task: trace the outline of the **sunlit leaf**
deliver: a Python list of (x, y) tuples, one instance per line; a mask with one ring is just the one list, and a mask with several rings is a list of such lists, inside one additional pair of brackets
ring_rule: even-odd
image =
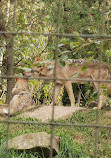
[(72, 78), (75, 78), (79, 76), (79, 72), (77, 74), (76, 72), (73, 76), (72, 74)]
[(64, 44), (58, 44), (58, 47), (60, 47), (64, 46)]
[(94, 98), (98, 96), (98, 92), (96, 90), (91, 96), (91, 98)]
[(87, 54), (94, 54), (94, 52), (92, 51), (88, 51)]
[(72, 52), (68, 50), (66, 51), (61, 52), (61, 54), (64, 54)]
[(54, 69), (55, 66), (53, 65), (48, 65), (47, 68), (50, 69)]
[(60, 43), (63, 44), (70, 44), (71, 40), (67, 38), (64, 38), (60, 40)]
[(65, 62), (67, 61), (68, 57), (67, 55), (62, 55), (59, 59), (60, 64), (63, 66), (65, 66)]
[(107, 88), (108, 87), (104, 86), (99, 87), (104, 90), (107, 90)]
[(79, 42), (70, 42), (70, 48), (72, 49), (76, 47), (80, 46), (81, 43)]
[(31, 69), (27, 67), (22, 67), (21, 69), (28, 72), (32, 70)]

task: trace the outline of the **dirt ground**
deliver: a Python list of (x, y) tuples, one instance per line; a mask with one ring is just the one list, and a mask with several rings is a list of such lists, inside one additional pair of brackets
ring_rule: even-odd
[(79, 107), (73, 107), (69, 106), (71, 107), (56, 106), (55, 106), (53, 110), (53, 106), (41, 106), (43, 107), (38, 107), (40, 108), (33, 110), (35, 111), (27, 112), (26, 112), (20, 115), (23, 117), (30, 117), (35, 118), (42, 121), (42, 122), (46, 121), (51, 120), (53, 111), (54, 109), (54, 118), (55, 120), (60, 119), (65, 119), (69, 118), (76, 112), (81, 110), (85, 110), (85, 108)]

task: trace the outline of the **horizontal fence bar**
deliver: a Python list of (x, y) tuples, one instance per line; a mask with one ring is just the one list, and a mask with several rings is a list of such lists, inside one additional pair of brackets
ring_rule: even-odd
[(73, 78), (75, 79), (71, 78), (63, 78), (49, 77), (51, 78), (45, 77), (21, 77), (17, 76), (19, 77), (15, 76), (17, 77), (13, 76), (0, 76), (1, 79), (11, 79), (20, 78), (29, 79), (34, 80), (32, 79), (45, 80), (52, 80), (50, 81), (55, 80), (68, 81), (73, 81), (86, 82), (93, 82), (91, 83), (96, 82), (102, 82), (111, 83), (111, 80), (106, 80), (98, 79), (94, 80), (90, 79), (83, 79), (85, 78), (81, 79), (79, 79)]
[(39, 36), (41, 35), (46, 36), (52, 36), (67, 37), (84, 37), (91, 38), (95, 38), (108, 39), (106, 38), (111, 39), (111, 35), (101, 34), (102, 35), (98, 34), (99, 35), (91, 34), (77, 34), (79, 35), (73, 34), (68, 34), (54, 33), (42, 33), (27, 31), (29, 32), (25, 31), (18, 32), (14, 31), (8, 32), (4, 31), (0, 31), (0, 34), (10, 34), (14, 35), (19, 34), (33, 34)]
[(19, 121), (5, 120), (0, 120), (0, 123), (4, 124), (2, 123), (4, 123), (8, 124), (6, 123), (15, 124), (25, 124), (40, 125), (47, 125), (52, 126), (50, 125), (57, 126), (69, 126), (80, 127), (84, 127), (99, 128), (111, 128), (111, 125), (107, 125), (93, 124), (79, 124), (65, 123), (56, 123), (52, 122), (50, 123), (44, 122), (40, 122), (26, 121)]
[[(33, 125), (37, 125), (42, 126), (42, 125), (46, 126), (50, 126), (52, 127), (51, 132), (52, 137), (51, 140), (51, 151), (52, 151), (53, 137), (53, 127), (68, 127), (91, 128), (95, 128), (97, 132), (96, 131), (95, 138), (97, 141), (96, 140), (95, 146), (96, 150), (95, 151), (95, 158), (97, 158), (98, 150), (98, 128), (102, 128), (111, 129), (111, 125), (101, 124), (99, 124), (99, 114), (98, 116), (99, 110), (97, 110), (97, 115), (95, 115), (95, 124), (89, 124), (79, 123), (58, 123), (58, 122), (54, 120), (54, 108), (55, 106), (52, 107), (52, 112), (53, 116), (52, 117), (52, 121), (48, 122), (32, 121), (25, 121), (11, 120), (12, 116), (10, 119), (9, 115), (6, 120), (0, 120), (0, 124), (7, 124), (7, 135), (6, 137), (7, 141), (5, 154), (6, 158), (8, 157), (8, 148), (9, 130), (9, 126), (12, 124), (16, 125), (17, 124), (21, 124), (26, 125), (28, 124)], [(19, 35), (25, 35), (38, 36), (42, 36), (49, 37), (54, 36), (58, 38), (65, 38), (63, 37), (72, 38), (81, 37), (85, 38), (89, 38), (102, 41), (106, 39), (107, 40), (111, 40), (111, 35), (108, 35), (104, 33), (103, 29), (101, 34), (96, 34), (98, 35), (92, 34), (66, 34), (68, 33), (62, 34), (57, 32), (57, 31), (50, 33), (42, 33), (31, 31), (8, 31), (0, 31), (0, 35), (10, 35), (14, 36)], [(20, 78), (24, 78), (32, 80), (34, 79), (43, 80), (52, 81), (55, 83), (56, 83), (57, 80), (62, 81), (70, 81), (79, 83), (83, 82), (85, 83), (90, 82), (95, 83), (93, 82), (98, 82), (98, 84), (103, 83), (111, 83), (111, 81), (110, 79), (106, 80), (102, 80), (101, 78), (95, 79), (96, 80), (81, 78), (83, 79), (77, 78), (58, 78), (55, 76), (48, 78), (50, 77), (28, 77), (6, 76), (0, 76), (0, 79), (9, 79)], [(101, 52), (100, 64), (101, 66), (102, 57)], [(61, 18), (60, 17), (59, 13), (58, 14), (57, 19)], [(59, 26), (60, 24), (58, 23), (57, 29), (59, 30)], [(101, 68), (99, 68), (99, 74), (101, 70)], [(104, 20), (102, 24), (103, 26), (104, 24)], [(105, 12), (105, 8), (102, 9), (104, 9), (103, 11)], [(52, 158), (52, 152), (51, 155), (50, 157)], [(61, 6), (59, 6), (59, 8), (60, 9)], [(104, 19), (102, 15), (103, 21)], [(15, 27), (15, 25), (12, 26)], [(0, 47), (4, 47), (2, 46), (0, 46)], [(59, 3), (60, 5), (60, 0)], [(15, 14), (14, 16), (15, 19)], [(99, 87), (98, 90), (99, 92)], [(59, 11), (58, 9), (58, 13)], [(15, 13), (15, 11), (13, 12)], [(57, 21), (59, 22), (59, 20)], [(57, 84), (53, 84), (55, 85)], [(105, 2), (106, 4), (106, 1)], [(57, 49), (56, 50), (57, 52)]]

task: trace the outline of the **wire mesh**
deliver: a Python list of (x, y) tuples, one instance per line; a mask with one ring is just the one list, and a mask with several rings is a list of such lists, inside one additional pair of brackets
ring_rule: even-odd
[[(17, 23), (16, 15), (16, 11), (17, 1), (14, 1), (13, 10), (14, 14), (13, 15), (13, 28), (12, 30), (8, 32), (5, 30), (0, 31), (0, 33), (1, 35), (10, 36), (11, 34), (12, 38), (12, 42), (11, 40), (13, 47), (10, 55), (11, 57), (13, 56), (14, 57), (13, 51), (14, 47), (14, 38), (18, 35), (28, 35), (32, 36), (35, 35), (37, 36), (54, 37), (56, 38), (55, 43), (56, 41), (56, 46), (54, 55), (55, 63), (54, 69), (54, 73), (53, 77), (24, 77), (26, 78), (44, 80), (53, 80), (54, 85), (53, 94), (54, 97), (55, 95), (56, 80), (65, 81), (81, 81), (79, 82), (85, 81), (93, 83), (96, 82), (98, 83), (98, 93), (100, 93), (100, 82), (109, 83), (111, 82), (111, 80), (103, 80), (100, 78), (101, 68), (102, 59), (103, 51), (103, 41), (107, 39), (111, 39), (111, 35), (106, 35), (104, 32), (105, 28), (104, 23), (105, 16), (104, 18), (106, 6), (106, 0), (104, 0), (103, 5), (101, 17), (101, 31), (97, 34), (80, 34), (60, 33), (61, 18), (62, 2), (63, 1), (59, 0), (57, 2), (57, 19), (56, 24), (57, 22), (56, 28), (57, 29), (49, 33), (43, 33), (32, 31), (20, 31), (22, 30), (15, 31), (15, 20)], [(57, 65), (59, 48), (58, 47), (59, 43), (59, 39), (63, 37), (73, 38), (76, 37), (82, 37), (94, 39), (100, 39), (101, 41), (101, 46), (99, 56), (99, 64), (98, 79), (94, 80), (90, 79), (86, 79), (66, 78), (65, 79), (61, 78), (57, 78), (56, 73), (56, 69)], [(98, 156), (98, 148), (99, 130), (102, 129), (111, 129), (111, 125), (102, 125), (99, 123), (100, 117), (99, 111), (97, 108), (96, 113), (96, 122), (95, 124), (91, 124), (87, 123), (86, 124), (82, 123), (79, 124), (75, 123), (61, 123), (55, 122), (54, 114), (55, 112), (55, 101), (53, 96), (53, 101), (52, 111), (51, 122), (47, 123), (48, 122), (41, 123), (43, 122), (29, 121), (18, 121), (10, 120), (10, 106), (9, 109), (9, 114), (7, 118), (7, 120), (0, 120), (0, 124), (7, 124), (6, 135), (5, 157), (6, 158), (8, 158), (8, 142), (9, 138), (10, 126), (13, 124), (21, 124), (26, 125), (28, 124), (33, 125), (37, 125), (50, 126), (51, 134), (51, 141), (50, 139), (51, 149), (50, 158), (54, 157), (53, 156), (53, 151), (52, 149), (53, 145), (54, 129), (60, 127), (66, 126), (71, 127), (75, 127), (94, 128), (95, 132), (95, 136), (94, 151), (94, 157), (97, 158)], [(7, 75), (1, 75), (0, 78), (2, 79), (6, 79), (11, 80), (15, 78), (21, 78), (23, 77), (16, 76), (16, 77), (11, 73)], [(12, 60), (11, 58), (12, 62), (10, 66), (10, 69), (13, 69), (13, 59)], [(99, 101), (99, 96), (98, 98), (98, 103)], [(64, 2), (67, 4), (67, 1)], [(2, 3), (1, 0), (0, 3)]]

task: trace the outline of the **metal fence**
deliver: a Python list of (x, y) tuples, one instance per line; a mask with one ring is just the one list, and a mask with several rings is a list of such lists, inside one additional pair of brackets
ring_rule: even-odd
[[(104, 21), (105, 10), (106, 4), (106, 0), (104, 0), (103, 4), (103, 8), (101, 18), (101, 34), (77, 34), (79, 35), (71, 34), (63, 34), (59, 33), (59, 30), (61, 18), (60, 15), (61, 17), (60, 11), (61, 13), (61, 0), (58, 0), (57, 22), (57, 24), (56, 33), (48, 33), (30, 32), (27, 31), (19, 32), (20, 31), (16, 32), (15, 29), (15, 24), (16, 10), (16, 6), (17, 2), (13, 2), (14, 4), (13, 8), (14, 12), (13, 21), (13, 31), (10, 31), (8, 32), (4, 30), (0, 32), (1, 35), (8, 35), (10, 34), (14, 36), (14, 37), (17, 35), (28, 35), (26, 34), (39, 36), (41, 35), (47, 37), (56, 37), (56, 50), (54, 54), (55, 62), (54, 75), (52, 78), (38, 77), (29, 77), (32, 79), (51, 80), (53, 80), (54, 84), (53, 95), (54, 97), (55, 93), (56, 80), (64, 80), (64, 79), (57, 79), (56, 76), (56, 65), (58, 58), (58, 50), (59, 38), (64, 37), (72, 38), (76, 37), (80, 37), (97, 39), (101, 39), (101, 48), (99, 56), (100, 56), (98, 80), (94, 80), (78, 79), (68, 79), (70, 78), (65, 79), (66, 80), (70, 80), (70, 81), (74, 80), (81, 81), (96, 82), (97, 82), (99, 86), (101, 82), (108, 83), (110, 83), (111, 81), (111, 80), (104, 80), (100, 79), (101, 66), (103, 51), (103, 41), (109, 39), (111, 39), (111, 35), (108, 35), (104, 34), (104, 26), (105, 28)], [(8, 158), (8, 147), (9, 133), (9, 129), (11, 124), (22, 124), (27, 125), (25, 124), (37, 125), (50, 126), (51, 130), (51, 151), (50, 158), (54, 157), (53, 156), (53, 153), (52, 148), (54, 132), (54, 128), (59, 127), (65, 126), (70, 127), (77, 127), (94, 128), (95, 130), (95, 140), (94, 149), (95, 147), (94, 153), (94, 157), (97, 158), (98, 156), (98, 132), (100, 128), (105, 128), (109, 130), (111, 129), (111, 125), (101, 125), (99, 122), (100, 117), (99, 112), (99, 110), (96, 110), (96, 124), (86, 124), (60, 123), (55, 122), (54, 116), (55, 108), (55, 103), (53, 99), (52, 114), (52, 118), (50, 123), (45, 122), (41, 123), (42, 122), (24, 121), (10, 120), (10, 116), (8, 116), (7, 120), (0, 120), (0, 124), (4, 124), (3, 123), (7, 124), (6, 137), (5, 156), (5, 158)], [(0, 75), (1, 79), (10, 79), (16, 78), (11, 74), (7, 75), (9, 76), (4, 76)], [(13, 65), (11, 65), (11, 69), (13, 69)], [(13, 48), (14, 46), (14, 40), (13, 42)], [(2, 3), (1, 0), (0, 3)]]

